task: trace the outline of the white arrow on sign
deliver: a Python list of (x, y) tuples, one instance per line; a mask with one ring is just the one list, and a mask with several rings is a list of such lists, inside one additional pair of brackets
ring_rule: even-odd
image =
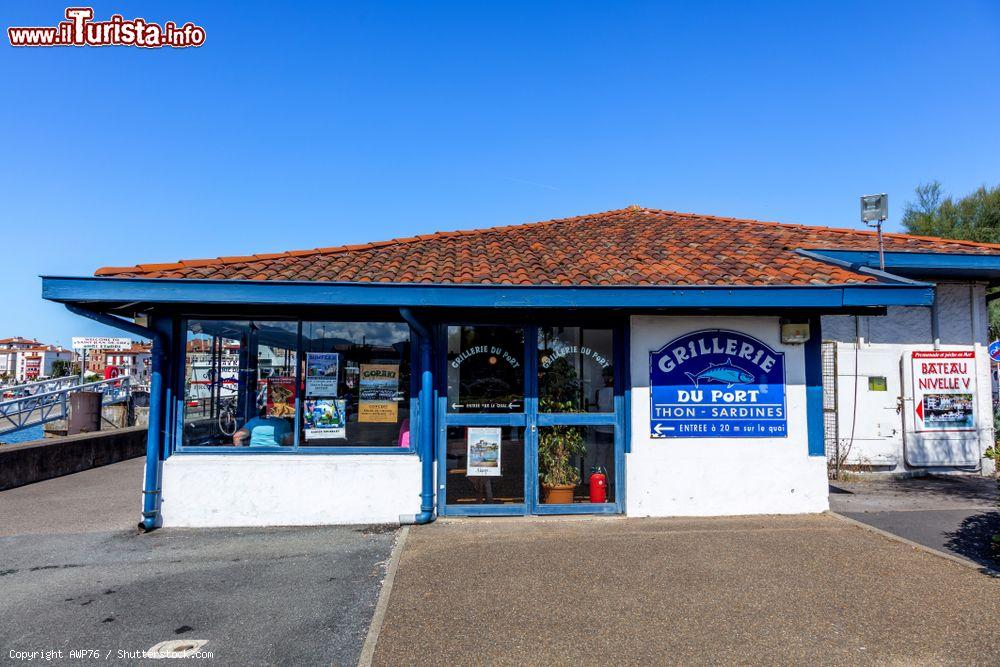
[(656, 423), (653, 429), (656, 435), (661, 435), (665, 431), (674, 431), (676, 427), (670, 426), (665, 426), (660, 423)]

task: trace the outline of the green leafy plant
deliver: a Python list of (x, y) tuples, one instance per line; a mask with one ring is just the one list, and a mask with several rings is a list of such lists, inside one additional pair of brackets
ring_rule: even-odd
[[(545, 486), (577, 485), (580, 481), (580, 473), (573, 461), (574, 456), (582, 456), (586, 454), (583, 429), (576, 426), (549, 426), (541, 429), (539, 433), (538, 455), (540, 481)], [(572, 409), (572, 403), (547, 400), (543, 400), (548, 412), (560, 412)]]
[[(571, 426), (549, 426), (540, 429), (538, 444), (539, 477), (543, 486), (577, 485), (580, 481), (580, 473), (573, 461), (574, 456), (583, 456), (586, 452), (583, 428)], [(540, 376), (540, 411), (545, 413), (576, 412), (581, 408), (581, 385), (575, 369), (565, 357), (554, 361)]]
[(586, 448), (580, 427), (564, 426), (547, 427), (540, 435), (539, 442), (539, 465), (542, 484), (547, 486), (576, 485), (580, 482), (580, 475), (572, 460), (574, 456), (586, 454)]

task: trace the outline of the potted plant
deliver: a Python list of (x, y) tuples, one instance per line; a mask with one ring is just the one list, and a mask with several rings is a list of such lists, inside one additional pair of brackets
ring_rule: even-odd
[[(580, 482), (580, 474), (572, 459), (576, 456), (582, 456), (587, 452), (581, 427), (573, 426), (548, 426), (539, 430), (538, 454), (540, 486), (543, 492), (542, 502), (549, 504), (569, 504), (573, 502), (574, 489)], [(556, 411), (566, 410), (570, 407), (557, 403), (551, 406)]]
[[(575, 456), (583, 456), (586, 452), (583, 430), (578, 426), (545, 426), (539, 430), (538, 447), (539, 484), (542, 491), (542, 502), (549, 504), (569, 504), (573, 502), (574, 489), (580, 482), (580, 473), (573, 461)], [(581, 384), (575, 369), (568, 359), (562, 357), (551, 362), (544, 373), (540, 375), (540, 410), (547, 413), (578, 412), (581, 407)], [(549, 353), (546, 344), (540, 340), (544, 356)]]

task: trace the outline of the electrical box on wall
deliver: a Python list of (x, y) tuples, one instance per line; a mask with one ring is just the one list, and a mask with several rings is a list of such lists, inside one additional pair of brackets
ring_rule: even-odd
[(810, 325), (808, 321), (795, 321), (783, 319), (780, 322), (781, 343), (786, 344), (803, 344), (809, 341), (810, 337)]

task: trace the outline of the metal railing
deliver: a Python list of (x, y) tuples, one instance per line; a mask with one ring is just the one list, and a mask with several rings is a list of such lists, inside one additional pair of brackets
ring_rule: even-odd
[(0, 386), (0, 400), (6, 400), (39, 393), (55, 391), (68, 388), (79, 385), (81, 382), (79, 375), (71, 375), (57, 378), (42, 380), (21, 384), (5, 386)]
[[(102, 393), (102, 406), (128, 401), (132, 388), (129, 376), (123, 376), (79, 385), (79, 378), (71, 378), (77, 382), (60, 383), (67, 378), (43, 381), (16, 387), (22, 391), (31, 391), (33, 386), (37, 385), (44, 390), (28, 395), (24, 395), (0, 401), (0, 435), (9, 433), (56, 420), (68, 418), (69, 395), (76, 392), (89, 391)], [(57, 382), (57, 388), (49, 389), (43, 386)]]

